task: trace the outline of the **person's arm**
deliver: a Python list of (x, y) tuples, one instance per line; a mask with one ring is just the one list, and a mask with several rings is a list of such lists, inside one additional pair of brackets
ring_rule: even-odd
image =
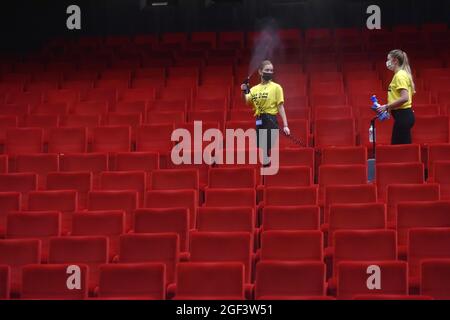
[(401, 106), (407, 102), (409, 101), (409, 94), (408, 90), (404, 89), (401, 89), (400, 91), (401, 97), (395, 101), (391, 103), (378, 107), (377, 110), (378, 111), (380, 112), (387, 111), (394, 109)]
[(288, 136), (290, 133), (290, 129), (289, 131), (288, 123), (283, 103), (281, 103), (278, 107), (279, 113), (282, 119), (283, 123), (283, 130)]

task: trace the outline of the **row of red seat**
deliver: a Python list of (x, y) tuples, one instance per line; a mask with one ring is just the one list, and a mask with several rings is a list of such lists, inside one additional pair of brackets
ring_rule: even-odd
[[(68, 127), (56, 128), (51, 124), (42, 125), (45, 129), (35, 127), (15, 128), (13, 123), (9, 123), (7, 117), (1, 131), (0, 139), (4, 147), (3, 153), (10, 154), (40, 153), (46, 150), (50, 152), (109, 152), (152, 151), (166, 153), (171, 151), (176, 142), (170, 140), (175, 129), (184, 129), (185, 134), (189, 133), (192, 140), (194, 136), (195, 122), (172, 124), (166, 122), (154, 124), (137, 125), (133, 127), (126, 125), (98, 126), (92, 123), (86, 128), (80, 122), (94, 121), (94, 117), (75, 117)], [(310, 133), (309, 121), (302, 119), (295, 119), (288, 121), (292, 134), (302, 142), (304, 146), (314, 146), (318, 149), (326, 147), (348, 147), (360, 145), (370, 147), (368, 132), (371, 118), (363, 117), (357, 122), (352, 118), (342, 118), (316, 119), (312, 124), (314, 134)], [(412, 130), (412, 143), (423, 145), (441, 143), (449, 143), (450, 129), (449, 116), (417, 116), (415, 125)], [(207, 129), (219, 129), (225, 143), (227, 139), (223, 129), (242, 130), (255, 129), (254, 121), (227, 121), (224, 129), (219, 122), (197, 122), (197, 126), (203, 134)], [(376, 131), (377, 144), (382, 145), (390, 144), (393, 121), (377, 122)], [(297, 147), (291, 140), (281, 135), (279, 141), (280, 148)], [(119, 117), (113, 118), (119, 122), (129, 122), (131, 117)], [(46, 117), (31, 118), (37, 126), (40, 120), (52, 120)], [(207, 144), (201, 137), (203, 146)], [(223, 148), (230, 148), (225, 144)], [(45, 143), (49, 145), (44, 149)], [(251, 148), (250, 144), (246, 149)]]
[[(127, 283), (129, 279), (120, 278), (108, 288), (127, 297), (136, 298), (133, 293), (149, 299), (148, 290), (144, 295), (141, 290), (159, 288), (155, 299), (176, 298), (216, 299), (229, 295), (229, 288), (234, 288), (232, 296), (239, 299), (252, 298), (252, 269), (256, 267), (255, 275), (256, 298), (287, 298), (298, 299), (304, 296), (324, 296), (328, 294), (343, 299), (365, 294), (389, 294), (406, 295), (410, 293), (422, 293), (426, 286), (431, 297), (449, 299), (448, 271), (450, 238), (450, 228), (420, 228), (410, 230), (407, 254), (407, 263), (397, 259), (396, 232), (387, 230), (377, 230), (335, 231), (333, 249), (325, 253), (325, 261), (332, 259), (332, 272), (327, 277), (322, 248), (322, 234), (318, 231), (267, 231), (262, 234), (262, 246), (256, 258), (252, 256), (250, 234), (243, 232), (219, 233), (198, 232), (191, 235), (191, 252), (181, 261), (177, 234), (133, 234), (123, 235), (119, 237), (120, 254), (113, 260), (118, 264), (109, 264), (108, 238), (100, 236), (49, 237), (48, 265), (26, 266), (40, 263), (40, 240), (0, 240), (0, 265), (10, 266), (12, 278), (10, 287), (14, 297), (32, 298), (26, 287), (35, 293), (35, 298), (51, 298), (44, 293), (79, 299), (101, 292), (104, 279), (104, 269), (136, 271), (140, 268), (134, 263), (159, 263), (159, 272), (153, 274), (154, 279), (145, 285), (141, 282), (139, 291), (137, 281), (123, 287), (117, 285)], [(66, 285), (68, 276), (46, 279), (55, 286), (39, 286), (39, 280), (30, 285), (27, 275), (30, 268), (42, 272), (58, 268), (57, 264), (82, 264), (83, 284), (83, 291), (69, 290)], [(219, 281), (213, 286), (205, 286), (211, 279), (204, 275), (216, 268), (209, 269), (207, 263), (215, 263), (225, 281)], [(180, 270), (198, 264), (204, 271), (200, 277), (185, 277)], [(374, 267), (382, 286), (368, 287), (368, 279)], [(234, 264), (239, 271), (233, 277), (225, 277), (227, 266)], [(428, 268), (438, 273), (433, 275), (425, 274)], [(428, 286), (424, 282), (425, 278), (430, 278)], [(187, 296), (184, 290), (191, 291)], [(191, 283), (188, 290), (186, 282)], [(218, 246), (224, 250), (217, 250)]]

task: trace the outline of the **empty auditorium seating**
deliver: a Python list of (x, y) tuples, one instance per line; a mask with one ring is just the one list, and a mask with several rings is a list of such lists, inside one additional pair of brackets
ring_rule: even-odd
[(319, 173), (318, 177), (319, 185), (319, 199), (323, 199), (326, 187), (332, 185), (357, 185), (366, 184), (368, 180), (367, 175), (367, 167), (364, 165), (323, 165), (319, 167)]
[(145, 208), (187, 208), (189, 213), (189, 224), (190, 228), (195, 228), (196, 222), (196, 211), (198, 204), (198, 194), (196, 190), (190, 189), (178, 190), (156, 190), (148, 191), (145, 196)]
[(316, 120), (314, 130), (314, 140), (315, 146), (320, 148), (324, 147), (335, 146), (352, 146), (356, 145), (355, 124), (353, 118), (348, 118), (346, 119), (320, 119)]
[(123, 211), (115, 210), (110, 211), (92, 211), (78, 212), (73, 215), (72, 224), (71, 235), (76, 236), (106, 236), (109, 240), (109, 249), (110, 261), (118, 254), (119, 244), (119, 236), (126, 232), (125, 225), (125, 214)]
[(98, 181), (99, 173), (108, 170), (108, 155), (104, 153), (78, 153), (74, 154), (61, 154), (59, 158), (60, 172), (92, 172), (93, 176), (93, 185), (98, 187)]
[(22, 269), (25, 265), (32, 264), (39, 264), (41, 261), (41, 241), (34, 239), (2, 239), (0, 242), (0, 265), (5, 265), (10, 267), (10, 290), (12, 294), (16, 296), (20, 291), (22, 283)]
[(6, 231), (5, 237), (8, 239), (40, 239), (42, 244), (41, 251), (41, 256), (43, 261), (46, 261), (48, 254), (48, 243), (50, 237), (57, 237), (61, 235), (61, 217), (59, 212), (46, 211), (48, 212), (21, 212), (8, 214), (7, 218)]
[[(369, 262), (341, 262), (337, 267), (337, 299), (352, 299), (359, 295), (408, 295), (408, 282), (407, 263), (400, 261), (378, 261), (374, 260)], [(376, 278), (381, 279), (377, 282)], [(373, 275), (373, 279), (369, 278)]]
[(386, 194), (387, 186), (390, 184), (422, 184), (424, 181), (424, 165), (421, 163), (403, 163), (399, 164), (376, 164), (376, 180), (378, 196), (380, 200), (385, 200), (387, 196)]
[(365, 165), (367, 160), (367, 150), (361, 146), (355, 147), (327, 147), (322, 149), (321, 158), (321, 165), (341, 165), (360, 164)]
[(189, 213), (187, 209), (183, 207), (179, 208), (164, 208), (142, 209), (138, 209), (134, 212), (133, 219), (133, 231), (136, 233), (174, 233), (178, 234), (180, 241), (180, 251), (184, 252), (188, 251), (190, 226), (189, 221)]
[(428, 175), (429, 177), (433, 177), (434, 167), (434, 162), (439, 161), (447, 161), (450, 157), (450, 144), (443, 144), (435, 143), (437, 144), (433, 144), (429, 145), (428, 152)]
[(197, 169), (165, 169), (161, 170), (154, 170), (151, 172), (150, 181), (147, 181), (147, 188), (154, 190), (164, 190), (187, 189), (193, 189), (198, 190), (199, 186), (199, 173)]
[(49, 172), (59, 171), (59, 162), (57, 154), (30, 154), (28, 155), (18, 155), (15, 160), (15, 171), (25, 173), (36, 173), (38, 180), (38, 189), (44, 189), (46, 184), (46, 177)]
[(255, 213), (253, 209), (248, 207), (225, 207), (227, 208), (219, 207), (199, 207), (197, 213), (197, 230), (203, 232), (248, 232), (253, 234), (255, 230)]
[(265, 206), (262, 211), (262, 218), (261, 231), (280, 230), (318, 230), (320, 225), (320, 210), (319, 206), (309, 205), (305, 205), (303, 206)]
[(104, 172), (100, 174), (100, 184), (99, 186), (100, 190), (132, 190), (138, 192), (139, 198), (139, 207), (142, 207), (144, 198), (144, 194), (147, 188), (146, 185), (146, 176), (145, 172), (127, 171), (117, 171), (113, 172)]
[(191, 262), (187, 263), (179, 264), (177, 268), (177, 277), (178, 281), (175, 291), (176, 292), (175, 299), (178, 300), (244, 300), (244, 283), (245, 279), (244, 272), (244, 265), (241, 263), (226, 262), (200, 263)]
[(330, 206), (334, 204), (345, 203), (377, 203), (377, 195), (376, 186), (372, 184), (356, 184), (354, 185), (330, 185), (325, 188), (324, 213), (324, 221), (328, 223), (329, 217), (329, 210)]
[(99, 284), (96, 292), (98, 299), (136, 300), (165, 300), (165, 265), (161, 263), (140, 263), (138, 264), (120, 264), (102, 265), (99, 269)]
[(251, 168), (210, 168), (209, 173), (209, 180), (208, 188), (255, 188), (256, 184), (256, 176), (255, 169)]
[(413, 144), (411, 145), (392, 145), (378, 146), (376, 149), (376, 158), (378, 164), (383, 163), (388, 163), (421, 162), (421, 158), (420, 147), (421, 146)]
[(450, 161), (436, 161), (433, 165), (433, 175), (429, 180), (432, 182), (438, 183), (440, 186), (440, 195), (441, 199), (443, 199), (450, 200)]
[(332, 255), (333, 263), (332, 271), (334, 275), (337, 275), (337, 268), (342, 261), (392, 261), (397, 260), (396, 232), (393, 230), (339, 230), (334, 233), (333, 240), (333, 250), (327, 250), (326, 256)]
[(133, 211), (138, 208), (138, 192), (131, 190), (106, 190), (104, 191), (90, 191), (88, 194), (88, 198), (87, 207), (89, 211), (106, 210), (121, 210), (125, 211), (126, 215), (126, 228), (129, 229), (131, 228), (132, 218), (131, 216)]
[(150, 152), (126, 152), (122, 153), (116, 153), (115, 158), (114, 170), (119, 171), (151, 171), (159, 168), (159, 157), (158, 153)]
[(281, 166), (278, 171), (275, 175), (268, 175), (264, 177), (264, 187), (286, 187), (309, 186), (313, 184), (312, 168), (305, 166)]
[(0, 192), (0, 238), (4, 237), (6, 225), (6, 217), (9, 212), (20, 211), (21, 207), (21, 194), (18, 192)]
[(18, 128), (14, 129), (10, 129), (6, 131), (6, 136), (4, 149), (5, 153), (12, 154), (39, 153), (43, 152), (43, 133), (42, 129), (38, 128)]
[(414, 126), (412, 130), (412, 135), (413, 143), (427, 144), (432, 143), (449, 143), (449, 116), (425, 116), (423, 117), (416, 117), (416, 121)]
[(379, 229), (381, 230), (386, 228), (386, 206), (381, 203), (369, 203), (357, 204), (353, 203), (351, 204), (333, 204), (330, 206), (329, 217), (329, 224), (321, 226), (324, 229), (328, 228), (328, 245), (332, 247), (333, 243), (332, 243), (334, 232), (338, 230), (362, 230)]
[(87, 151), (87, 135), (86, 128), (81, 127), (77, 128), (75, 127), (73, 128), (54, 128), (50, 129), (49, 133), (48, 142), (48, 153), (82, 153)]
[(420, 277), (420, 265), (427, 260), (432, 259), (450, 259), (450, 228), (414, 228), (409, 231), (407, 253), (407, 257), (410, 281), (410, 291), (413, 291), (419, 287)]
[(77, 194), (78, 204), (78, 209), (85, 209), (87, 206), (87, 196), (88, 192), (92, 190), (93, 186), (93, 176), (91, 172), (51, 172), (47, 175), (46, 188), (48, 190), (76, 190)]
[(311, 299), (325, 296), (326, 292), (325, 275), (325, 265), (321, 262), (309, 262), (273, 261), (261, 261), (256, 265), (255, 300), (292, 300)]
[[(190, 236), (190, 253), (189, 260), (195, 262), (239, 262), (244, 264), (245, 268), (245, 278), (247, 283), (251, 282), (252, 266), (253, 257), (252, 254), (253, 243), (251, 234), (247, 232), (193, 232)], [(216, 249), (220, 247), (220, 252)]]
[(29, 193), (28, 204), (27, 210), (32, 211), (58, 211), (62, 213), (61, 220), (62, 224), (63, 232), (69, 232), (71, 225), (71, 218), (73, 213), (78, 210), (78, 206), (77, 193), (75, 190), (52, 190), (50, 191), (33, 191)]
[(418, 201), (435, 201), (440, 200), (440, 188), (438, 184), (426, 183), (428, 184), (392, 184), (388, 185), (387, 190), (387, 197), (386, 201), (387, 207), (387, 219), (395, 224), (397, 216), (397, 207), (401, 202)]
[(242, 189), (235, 189), (227, 188), (223, 189), (215, 188), (207, 188), (205, 191), (205, 200), (204, 207), (248, 207), (255, 208), (256, 204), (256, 193), (255, 189), (248, 188)]
[(421, 274), (420, 293), (421, 295), (433, 297), (435, 299), (443, 299), (447, 300), (450, 299), (450, 284), (449, 280), (450, 278), (449, 274), (450, 270), (450, 259), (428, 259), (421, 262)]
[(131, 151), (131, 132), (130, 127), (126, 126), (106, 126), (102, 127), (92, 128), (93, 135), (92, 142), (92, 152), (126, 152)]
[[(88, 295), (88, 267), (83, 264), (77, 264), (75, 268), (71, 268), (71, 263), (67, 264), (62, 264), (40, 265), (33, 264), (25, 266), (22, 271), (22, 283), (21, 298), (23, 299), (38, 300), (74, 300), (87, 299)], [(67, 285), (68, 275), (68, 271), (72, 274), (79, 274), (80, 278), (80, 289), (72, 290)]]
[(89, 275), (88, 279), (89, 290), (93, 291), (98, 284), (99, 276), (99, 265), (108, 263), (109, 248), (108, 247), (108, 238), (100, 236), (73, 236), (69, 237), (54, 237), (49, 240), (49, 249), (48, 264), (64, 264), (68, 263), (73, 264), (87, 264)]
[(259, 254), (260, 261), (271, 261), (275, 260), (282, 261), (321, 261), (323, 256), (323, 237), (321, 232), (317, 230), (301, 231), (266, 231), (261, 234), (261, 248)]
[(314, 186), (310, 187), (268, 187), (264, 189), (263, 204), (265, 206), (290, 206), (313, 205), (318, 205), (318, 189)]
[(154, 125), (144, 125), (138, 128), (136, 134), (136, 151), (144, 151), (165, 152), (169, 152), (173, 146), (173, 142), (171, 140), (171, 136), (174, 129), (174, 124), (162, 124), (158, 125)]
[(137, 233), (133, 234), (125, 234), (120, 236), (120, 240), (119, 255), (116, 259), (117, 262), (126, 264), (131, 263), (147, 263), (151, 262), (156, 263), (163, 263), (165, 266), (165, 284), (176, 283), (176, 267), (180, 259), (180, 236), (176, 233), (165, 233), (155, 230), (155, 233), (149, 233), (141, 234)]
[(0, 265), (0, 300), (5, 300), (10, 298), (10, 269), (8, 266), (4, 265)]

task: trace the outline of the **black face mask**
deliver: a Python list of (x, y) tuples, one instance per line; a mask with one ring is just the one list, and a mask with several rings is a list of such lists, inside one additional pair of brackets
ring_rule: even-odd
[(265, 81), (269, 81), (273, 79), (273, 73), (271, 73), (263, 72), (262, 77), (263, 80)]

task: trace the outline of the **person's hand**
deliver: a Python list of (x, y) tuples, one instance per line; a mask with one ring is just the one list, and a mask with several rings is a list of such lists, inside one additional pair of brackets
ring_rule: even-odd
[(283, 127), (283, 131), (286, 135), (290, 135), (290, 131), (289, 127), (285, 126)]
[(388, 110), (388, 106), (386, 105), (381, 105), (376, 108), (376, 109), (378, 113), (380, 113), (384, 112)]

